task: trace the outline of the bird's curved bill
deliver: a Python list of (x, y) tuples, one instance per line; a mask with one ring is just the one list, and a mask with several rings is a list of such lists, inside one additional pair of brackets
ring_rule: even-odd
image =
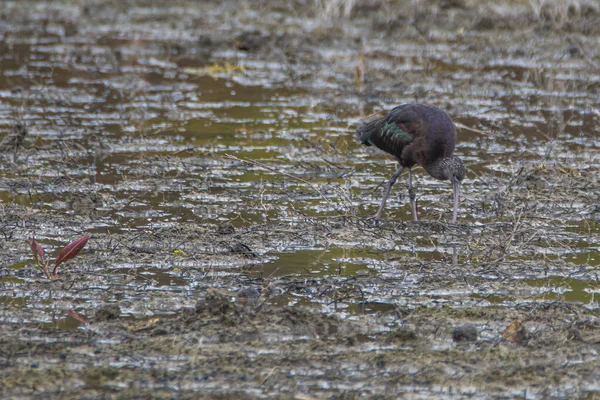
[(452, 223), (456, 223), (460, 197), (460, 186), (461, 184), (459, 180), (454, 177), (452, 179), (453, 192), (454, 202), (453, 212)]

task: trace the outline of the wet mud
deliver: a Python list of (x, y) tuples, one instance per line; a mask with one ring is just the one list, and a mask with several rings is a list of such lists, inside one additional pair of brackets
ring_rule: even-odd
[[(5, 1), (0, 12), (0, 391), (2, 398), (539, 398), (595, 398), (600, 392), (600, 323), (598, 305), (600, 251), (600, 53), (600, 7), (593, 1), (272, 1), (175, 1), (168, 4), (138, 0), (122, 3), (106, 1)], [(459, 129), (456, 153), (468, 166), (457, 224), (451, 224), (452, 188), (416, 168), (414, 180), (421, 221), (412, 223), (405, 175), (395, 185), (382, 221), (373, 222), (384, 184), (396, 167), (392, 159), (375, 148), (359, 146), (354, 131), (361, 121), (406, 102), (422, 102), (446, 109)], [(85, 234), (92, 236), (83, 252), (58, 268), (59, 279), (48, 280), (33, 258), (27, 238), (34, 236), (52, 261), (61, 248)]]

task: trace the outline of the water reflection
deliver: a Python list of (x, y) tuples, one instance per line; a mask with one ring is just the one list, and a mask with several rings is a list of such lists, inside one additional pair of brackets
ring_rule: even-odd
[[(390, 233), (382, 229), (380, 235), (398, 235), (383, 245), (367, 238), (343, 238), (328, 244), (317, 241), (307, 248), (295, 243), (265, 250), (264, 259), (253, 264), (249, 273), (266, 277), (305, 275), (317, 278), (381, 273), (392, 260), (412, 257), (427, 265), (439, 263), (449, 267), (471, 266), (482, 260), (565, 260), (572, 266), (599, 266), (597, 208), (590, 203), (573, 204), (550, 197), (559, 177), (599, 169), (600, 157), (593, 87), (580, 91), (582, 63), (575, 60), (543, 60), (512, 56), (482, 58), (450, 45), (401, 43), (391, 48), (384, 38), (375, 38), (362, 50), (374, 69), (393, 77), (428, 70), (436, 79), (424, 81), (403, 78), (401, 91), (392, 79), (371, 81), (362, 92), (351, 85), (356, 53), (351, 49), (324, 49), (321, 60), (336, 59), (336, 64), (316, 71), (315, 64), (298, 62), (291, 68), (286, 61), (242, 55), (234, 49), (190, 50), (213, 58), (196, 66), (191, 57), (175, 58), (165, 38), (198, 38), (178, 28), (148, 26), (144, 41), (123, 36), (119, 25), (108, 20), (102, 34), (91, 27), (75, 39), (44, 30), (33, 37), (28, 27), (14, 27), (15, 31), (2, 39), (9, 50), (0, 56), (0, 134), (6, 136), (17, 119), (25, 122), (29, 131), (23, 148), (13, 161), (3, 158), (0, 201), (34, 209), (14, 224), (28, 225), (37, 211), (64, 216), (66, 221), (83, 220), (88, 233), (120, 233), (157, 230), (181, 225), (230, 223), (235, 228), (329, 217), (363, 218), (373, 214), (381, 197), (381, 185), (395, 168), (395, 162), (377, 150), (364, 148), (355, 141), (353, 124), (361, 118), (359, 109), (367, 113), (385, 110), (404, 102), (435, 102), (448, 110), (460, 129), (456, 154), (466, 160), (470, 171), (463, 187), (465, 202), (458, 219), (469, 228), (449, 239), (434, 231)], [(418, 169), (414, 181), (424, 224), (448, 221), (452, 195), (446, 183), (435, 181)], [(524, 233), (519, 230), (516, 205), (506, 198), (520, 188), (546, 193), (547, 202), (539, 202), (524, 214), (532, 225), (545, 218), (552, 222), (536, 228), (560, 235), (560, 240), (539, 238), (533, 228)], [(409, 223), (411, 219), (405, 187), (396, 185), (388, 202), (387, 219)], [(188, 286), (189, 281), (141, 264), (137, 279), (147, 279), (161, 286)], [(59, 243), (69, 228), (36, 227), (45, 238)], [(475, 226), (506, 222), (506, 229), (476, 231)], [(20, 284), (21, 277), (1, 276), (2, 284)], [(597, 71), (587, 72), (584, 80), (598, 82)], [(496, 241), (482, 242), (477, 235), (496, 235)], [(578, 191), (595, 191), (593, 186), (572, 188)], [(524, 251), (512, 242), (529, 243)]]

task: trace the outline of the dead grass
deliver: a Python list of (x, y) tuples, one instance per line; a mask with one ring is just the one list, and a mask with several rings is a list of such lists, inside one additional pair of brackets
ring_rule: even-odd
[(342, 19), (348, 19), (351, 15), (354, 8), (356, 6), (357, 0), (314, 0), (314, 5), (317, 18), (329, 22), (336, 21)]
[(568, 27), (575, 28), (576, 24), (581, 23), (581, 19), (600, 12), (600, 7), (597, 2), (588, 0), (528, 0), (532, 12), (534, 17), (541, 25), (550, 27), (554, 30), (562, 30)]

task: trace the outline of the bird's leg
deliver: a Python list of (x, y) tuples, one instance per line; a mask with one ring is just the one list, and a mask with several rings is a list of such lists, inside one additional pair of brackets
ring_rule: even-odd
[(415, 222), (418, 221), (417, 207), (416, 200), (416, 195), (413, 189), (412, 184), (412, 170), (410, 167), (409, 170), (408, 187), (409, 197), (410, 201), (413, 215), (413, 219)]
[(374, 217), (375, 220), (380, 220), (388, 197), (391, 191), (391, 188), (398, 178), (402, 172), (404, 168), (405, 167), (400, 167), (391, 177), (388, 182), (384, 194), (383, 198), (381, 202), (378, 210), (375, 216)]

